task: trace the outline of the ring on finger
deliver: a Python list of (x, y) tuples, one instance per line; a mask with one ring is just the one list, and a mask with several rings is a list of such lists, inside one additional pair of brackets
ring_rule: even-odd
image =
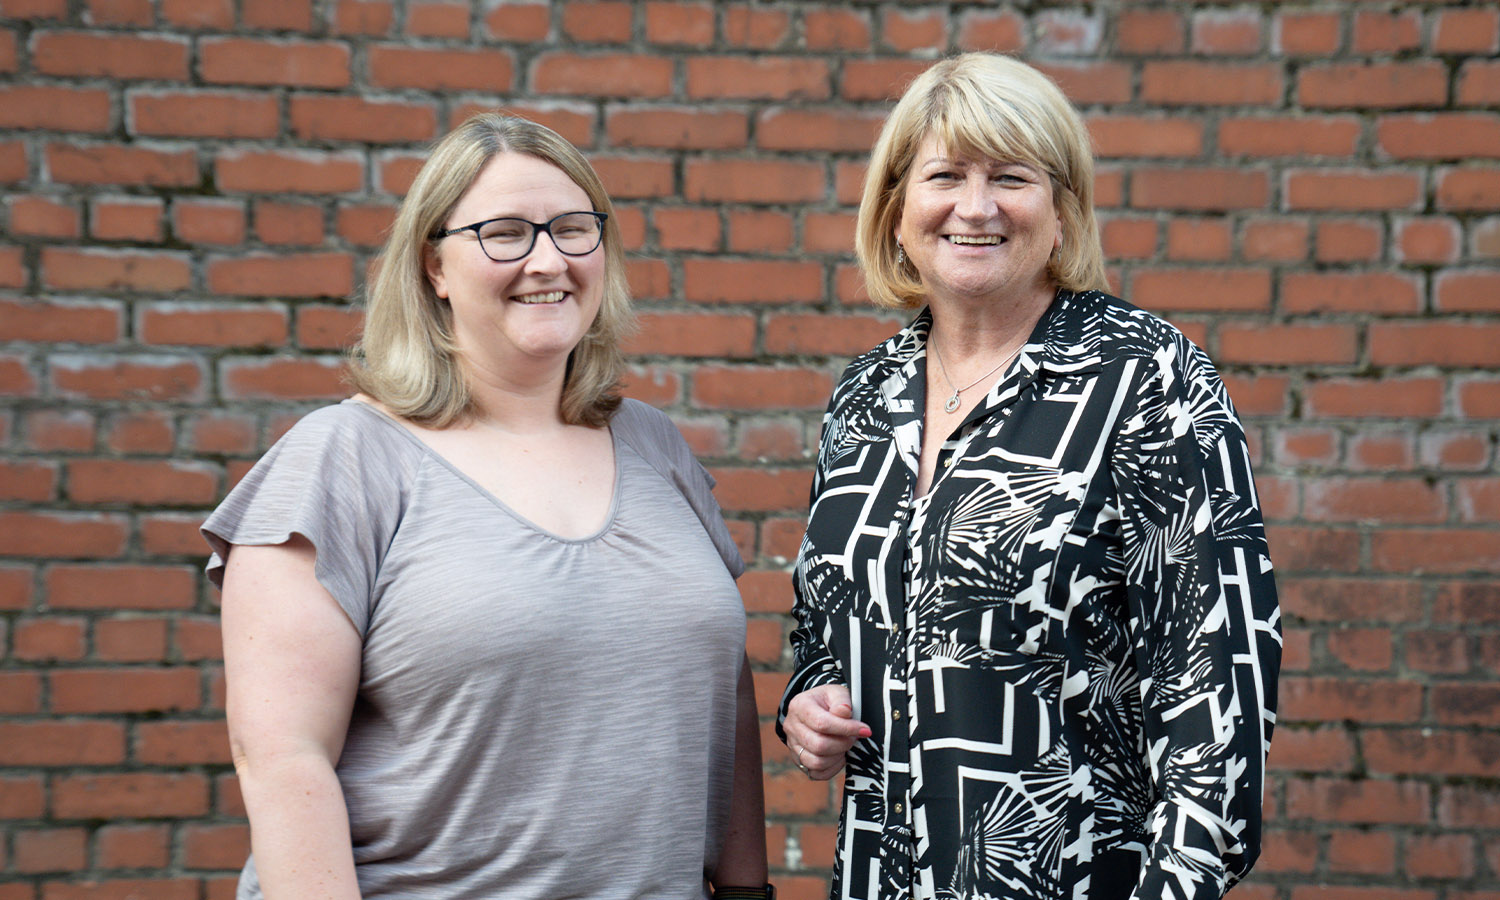
[(805, 775), (810, 775), (810, 769), (806, 766), (802, 760), (802, 754), (805, 748), (798, 746), (795, 750), (795, 763), (798, 769)]

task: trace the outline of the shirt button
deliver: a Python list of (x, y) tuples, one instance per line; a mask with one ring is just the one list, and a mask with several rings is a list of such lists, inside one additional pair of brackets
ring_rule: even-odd
[(943, 465), (946, 468), (950, 467), (952, 463), (952, 457), (944, 460)]
[(892, 716), (894, 720), (899, 720), (901, 717), (901, 712), (898, 708), (898, 710), (893, 710)]
[(898, 802), (894, 805), (894, 810), (897, 814), (901, 814), (904, 808), (902, 803)]

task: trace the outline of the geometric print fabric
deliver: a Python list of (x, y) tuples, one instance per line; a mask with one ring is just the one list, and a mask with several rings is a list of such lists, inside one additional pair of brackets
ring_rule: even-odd
[(795, 672), (782, 702), (820, 683), (848, 684), (859, 718), (874, 731), (848, 753), (833, 898), (869, 898), (1216, 898), (1248, 871), (1259, 851), (1264, 764), (1274, 719), (1281, 640), (1278, 604), (1243, 431), (1210, 360), (1168, 323), (1102, 292), (1059, 293), (1006, 375), (945, 441), (929, 493), (914, 497), (921, 438), (929, 312), (849, 366), (835, 389), (824, 422), (808, 525), (795, 570)]

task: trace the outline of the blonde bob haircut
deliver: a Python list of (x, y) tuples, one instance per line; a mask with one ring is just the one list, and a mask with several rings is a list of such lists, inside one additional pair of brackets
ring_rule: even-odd
[(932, 134), (952, 154), (1026, 163), (1048, 174), (1061, 224), (1061, 245), (1048, 262), (1048, 275), (1054, 285), (1069, 290), (1108, 289), (1093, 202), (1093, 159), (1088, 135), (1078, 113), (1052, 80), (1024, 62), (995, 53), (973, 52), (943, 60), (928, 68), (911, 83), (886, 121), (872, 151), (857, 220), (856, 251), (871, 299), (884, 307), (913, 308), (924, 303), (926, 291), (910, 262), (897, 263), (896, 233), (916, 152), (925, 138)]
[(606, 253), (602, 302), (596, 318), (569, 357), (560, 406), (561, 417), (568, 423), (602, 427), (619, 404), (618, 386), (624, 362), (619, 344), (636, 326), (627, 284), (622, 243), (612, 205), (594, 169), (574, 146), (552, 130), (523, 118), (486, 112), (470, 118), (436, 144), (400, 206), (367, 293), (363, 336), (351, 353), (350, 380), (355, 387), (411, 421), (440, 429), (475, 416), (476, 412), (455, 335), (451, 307), (433, 291), (423, 263), (451, 211), (490, 159), (504, 151), (528, 155), (557, 166), (588, 195), (594, 211), (609, 214), (603, 229), (602, 252)]

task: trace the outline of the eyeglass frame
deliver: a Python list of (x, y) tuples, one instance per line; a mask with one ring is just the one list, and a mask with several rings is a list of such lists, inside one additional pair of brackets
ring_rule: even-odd
[[(526, 258), (535, 248), (538, 236), (543, 233), (547, 235), (559, 253), (565, 256), (576, 258), (587, 256), (596, 251), (602, 245), (604, 233), (604, 224), (610, 214), (591, 210), (577, 210), (558, 214), (544, 223), (536, 223), (522, 218), (510, 216), (492, 218), (468, 225), (442, 231), (433, 235), (433, 240), (438, 240), (467, 231), (473, 231), (482, 253), (493, 262), (515, 262)], [(518, 256), (508, 259), (498, 260), (489, 254), (479, 229), (496, 221), (514, 221), (526, 224), (531, 227), (531, 240), (526, 250)], [(551, 226), (559, 219), (576, 215), (587, 215), (595, 218), (599, 227), (599, 241), (587, 251), (575, 253), (564, 250), (560, 247), (555, 236), (551, 233)]]

